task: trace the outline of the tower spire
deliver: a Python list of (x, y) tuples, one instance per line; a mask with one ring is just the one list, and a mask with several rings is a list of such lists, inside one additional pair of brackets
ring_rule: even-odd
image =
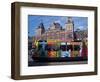
[(72, 17), (68, 17), (67, 23), (72, 23), (73, 22)]

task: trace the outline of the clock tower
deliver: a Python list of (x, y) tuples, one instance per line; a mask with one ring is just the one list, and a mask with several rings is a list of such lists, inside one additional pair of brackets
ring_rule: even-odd
[(67, 33), (65, 37), (67, 38), (65, 39), (72, 39), (73, 42), (74, 38), (74, 23), (72, 19), (72, 17), (68, 17), (67, 21), (65, 25), (65, 32)]

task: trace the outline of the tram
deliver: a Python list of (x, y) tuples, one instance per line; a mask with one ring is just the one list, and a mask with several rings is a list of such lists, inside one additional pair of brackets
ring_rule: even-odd
[(49, 42), (45, 40), (39, 40), (38, 43), (37, 47), (36, 51), (37, 49), (37, 54), (38, 56), (33, 55), (32, 57), (34, 61), (41, 62), (60, 62), (75, 61), (82, 61), (87, 60), (87, 45), (86, 47), (83, 41), (83, 44), (80, 40), (80, 42), (71, 41), (73, 42), (58, 42), (60, 43), (54, 42)]

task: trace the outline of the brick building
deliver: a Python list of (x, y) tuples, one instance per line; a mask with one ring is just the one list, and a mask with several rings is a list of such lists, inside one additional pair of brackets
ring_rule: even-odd
[(74, 23), (71, 17), (68, 17), (68, 19), (64, 27), (62, 29), (62, 27), (59, 23), (55, 22), (53, 22), (53, 24), (46, 30), (43, 24), (44, 23), (40, 23), (40, 24), (36, 30), (36, 35), (34, 39), (37, 40), (55, 40), (67, 42), (69, 41), (73, 41), (74, 37), (73, 35), (74, 29)]

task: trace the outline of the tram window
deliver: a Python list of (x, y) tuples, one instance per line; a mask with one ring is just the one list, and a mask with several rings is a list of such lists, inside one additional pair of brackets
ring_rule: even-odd
[(45, 49), (49, 51), (51, 50), (51, 46), (50, 45), (46, 45)]
[(39, 44), (38, 47), (38, 49), (39, 51), (42, 47), (43, 46)]
[(45, 50), (48, 50), (48, 45), (46, 43)]
[(71, 50), (72, 52), (73, 48), (72, 45), (67, 45), (67, 50)]
[(67, 48), (66, 45), (61, 45), (60, 48), (62, 51), (66, 51)]
[(40, 42), (42, 42), (42, 40), (37, 41)]
[(80, 50), (80, 46), (78, 45), (74, 45), (74, 49), (75, 51), (79, 51)]

